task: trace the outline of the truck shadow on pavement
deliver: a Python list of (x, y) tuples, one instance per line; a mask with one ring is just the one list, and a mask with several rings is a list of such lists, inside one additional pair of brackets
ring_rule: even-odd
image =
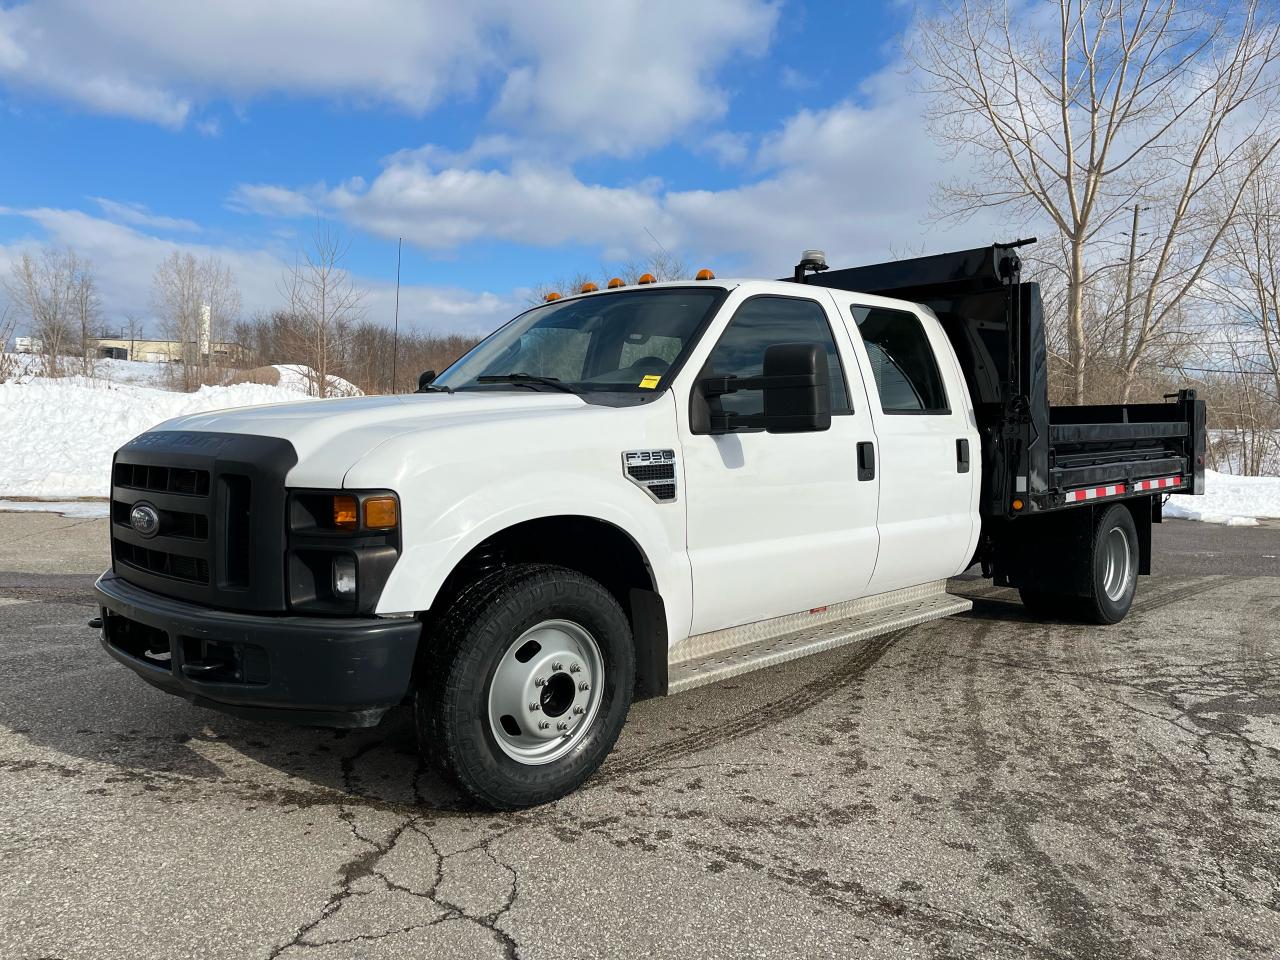
[(154, 689), (106, 656), (93, 632), (83, 626), (95, 610), (69, 594), (64, 583), (60, 595), (7, 606), (0, 624), (7, 678), (0, 682), (0, 724), (29, 745), (0, 753), (0, 774), (43, 767), (63, 777), (84, 779), (90, 793), (168, 793), (188, 797), (234, 794), (248, 802), (303, 806), (334, 803), (411, 811), (465, 811), (474, 809), (419, 757), (411, 709), (394, 708), (377, 728), (347, 731), (246, 720), (199, 707)]

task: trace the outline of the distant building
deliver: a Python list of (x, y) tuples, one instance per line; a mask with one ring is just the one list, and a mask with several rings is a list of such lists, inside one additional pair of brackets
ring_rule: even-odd
[(43, 344), (41, 338), (25, 337), (15, 337), (15, 352), (19, 354), (38, 354), (43, 352)]
[[(137, 360), (153, 362), (182, 363), (185, 356), (195, 354), (198, 348), (196, 342), (134, 338), (92, 338), (89, 343), (98, 357), (116, 359)], [(210, 362), (217, 364), (237, 363), (241, 360), (245, 351), (241, 345), (231, 342), (207, 342), (209, 351), (208, 356)], [(200, 357), (204, 360), (204, 351), (200, 351)]]

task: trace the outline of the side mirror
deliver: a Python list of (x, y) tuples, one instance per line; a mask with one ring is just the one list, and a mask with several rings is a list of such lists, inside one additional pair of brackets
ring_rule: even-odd
[(831, 423), (831, 393), (829, 379), (829, 366), (825, 351), (819, 343), (774, 344), (766, 349), (763, 368), (764, 426), (768, 433), (789, 433), (829, 430)]
[(816, 343), (773, 344), (765, 350), (762, 375), (753, 377), (711, 376), (700, 380), (699, 388), (704, 399), (747, 390), (757, 390), (763, 392), (763, 414), (743, 415), (732, 412), (712, 412), (703, 404), (694, 424), (695, 432), (722, 433), (745, 427), (763, 427), (768, 433), (791, 433), (829, 430), (831, 422), (831, 395), (827, 357), (823, 345)]
[(426, 388), (436, 379), (436, 370), (428, 370), (420, 374), (418, 381), (418, 387), (417, 392), (426, 392)]

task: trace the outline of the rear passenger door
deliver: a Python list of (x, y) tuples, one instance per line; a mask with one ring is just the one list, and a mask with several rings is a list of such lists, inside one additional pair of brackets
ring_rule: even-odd
[(975, 550), (980, 527), (977, 512), (980, 483), (979, 437), (961, 370), (937, 320), (930, 315), (837, 297), (865, 372), (877, 443), (877, 469), (880, 480), (878, 516), (879, 554), (868, 592), (877, 593), (953, 576), (966, 568)]

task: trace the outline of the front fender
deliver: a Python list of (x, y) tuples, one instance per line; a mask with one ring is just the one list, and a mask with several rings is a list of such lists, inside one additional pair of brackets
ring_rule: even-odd
[(528, 473), (478, 485), (449, 505), (426, 492), (432, 489), (430, 476), (408, 486), (425, 492), (416, 496), (401, 486), (404, 550), (381, 594), (377, 609), (379, 614), (429, 610), (444, 581), (468, 553), (488, 538), (522, 522), (558, 516), (580, 516), (609, 523), (627, 534), (641, 550), (666, 607), (669, 645), (687, 636), (692, 614), (691, 575), (683, 544), (684, 526), (683, 502), (657, 504), (622, 477), (620, 469), (616, 481), (574, 475), (571, 494), (565, 490), (566, 478), (563, 472)]

